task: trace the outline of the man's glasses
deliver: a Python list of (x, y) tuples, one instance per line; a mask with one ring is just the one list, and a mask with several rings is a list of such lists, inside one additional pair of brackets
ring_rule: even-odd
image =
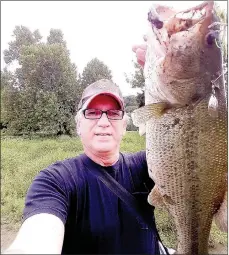
[(120, 110), (110, 110), (104, 111), (97, 109), (86, 109), (82, 111), (86, 119), (99, 119), (101, 118), (103, 113), (105, 113), (108, 119), (113, 120), (119, 120), (123, 119), (124, 113), (124, 111)]

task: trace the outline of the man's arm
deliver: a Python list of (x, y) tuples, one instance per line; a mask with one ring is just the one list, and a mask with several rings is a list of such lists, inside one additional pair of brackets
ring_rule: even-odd
[(61, 254), (64, 236), (64, 225), (62, 221), (56, 216), (51, 214), (44, 213), (40, 213), (32, 216), (25, 220), (20, 229), (14, 241), (7, 250), (4, 251), (3, 254)]

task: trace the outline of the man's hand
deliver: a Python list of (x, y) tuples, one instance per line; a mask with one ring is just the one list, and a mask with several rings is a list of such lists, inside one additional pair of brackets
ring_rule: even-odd
[[(143, 68), (145, 63), (145, 58), (147, 46), (146, 44), (142, 44), (140, 45), (134, 45), (132, 48), (133, 52), (135, 52), (136, 53), (137, 61)], [(144, 41), (146, 41), (146, 36), (142, 37), (144, 38)]]

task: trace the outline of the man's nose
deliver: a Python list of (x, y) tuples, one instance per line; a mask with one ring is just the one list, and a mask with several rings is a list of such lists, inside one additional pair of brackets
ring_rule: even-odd
[(110, 125), (110, 122), (106, 114), (107, 113), (103, 113), (101, 117), (98, 121), (98, 125), (100, 126), (104, 126), (102, 127), (106, 126), (105, 127)]

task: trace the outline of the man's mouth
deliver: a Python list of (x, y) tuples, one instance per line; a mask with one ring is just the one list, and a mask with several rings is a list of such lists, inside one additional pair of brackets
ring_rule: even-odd
[(107, 133), (97, 133), (94, 135), (99, 136), (111, 136), (111, 134)]

